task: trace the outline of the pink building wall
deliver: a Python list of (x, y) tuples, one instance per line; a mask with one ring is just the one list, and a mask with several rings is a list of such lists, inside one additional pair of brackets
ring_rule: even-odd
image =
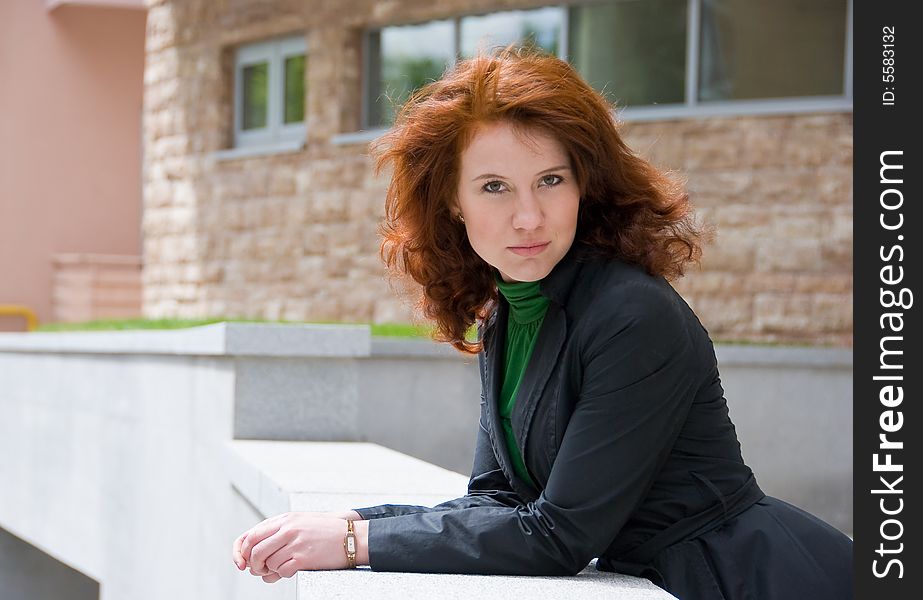
[[(41, 322), (53, 320), (54, 256), (61, 254), (140, 256), (141, 168), (141, 119), (146, 11), (141, 0), (106, 7), (104, 2), (44, 2), (40, 0), (1, 0), (0, 5), (0, 304), (25, 304), (37, 312)], [(0, 317), (0, 330), (22, 329), (22, 320)]]

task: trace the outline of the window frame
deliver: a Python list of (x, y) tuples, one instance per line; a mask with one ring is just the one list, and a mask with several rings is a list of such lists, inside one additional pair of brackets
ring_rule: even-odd
[[(702, 0), (687, 0), (686, 71), (683, 102), (659, 105), (629, 106), (617, 109), (618, 117), (625, 121), (651, 121), (721, 116), (795, 114), (813, 112), (851, 112), (853, 108), (853, 71), (852, 56), (853, 34), (853, 0), (846, 0), (846, 25), (844, 45), (843, 82), (842, 94), (823, 96), (804, 96), (700, 102), (697, 97), (700, 47), (699, 33), (701, 26)], [(588, 0), (571, 2), (561, 2), (525, 8), (508, 8), (459, 14), (448, 18), (454, 22), (453, 54), (459, 58), (461, 19), (472, 16), (480, 16), (516, 10), (525, 11), (554, 6), (565, 8), (558, 57), (569, 61), (568, 28), (571, 8), (596, 3)], [(370, 109), (369, 87), (371, 77), (369, 56), (371, 35), (388, 27), (421, 24), (447, 18), (435, 18), (424, 21), (399, 23), (367, 28), (363, 35), (362, 122), (364, 131), (379, 135), (390, 127), (369, 123)], [(343, 143), (351, 143), (356, 138), (355, 134), (343, 134)]]
[[(233, 98), (233, 149), (247, 148), (251, 149), (271, 147), (277, 145), (289, 146), (295, 143), (304, 141), (307, 131), (307, 98), (305, 98), (305, 111), (302, 122), (285, 124), (283, 105), (285, 91), (284, 60), (290, 56), (305, 55), (306, 65), (308, 60), (306, 40), (304, 34), (290, 36), (250, 43), (237, 47), (235, 51)], [(253, 130), (242, 129), (243, 105), (243, 70), (246, 66), (267, 62), (268, 66), (267, 113), (267, 127)]]

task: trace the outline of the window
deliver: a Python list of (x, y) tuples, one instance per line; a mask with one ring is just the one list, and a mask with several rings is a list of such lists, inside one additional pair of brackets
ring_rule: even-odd
[(542, 9), (508, 11), (479, 16), (471, 16), (460, 19), (460, 56), (467, 57), (475, 55), (478, 49), (488, 49), (499, 46), (504, 47), (511, 44), (539, 47), (552, 54), (560, 55), (565, 14), (565, 9), (558, 7), (547, 7)]
[(682, 103), (685, 97), (687, 0), (646, 0), (609, 2), (571, 7), (569, 22), (569, 61), (591, 85), (604, 94), (618, 106), (637, 106), (661, 104)]
[(368, 33), (364, 125), (369, 128), (386, 127), (393, 121), (394, 111), (416, 88), (441, 76), (457, 57), (471, 56), (479, 49), (518, 43), (535, 45), (568, 60), (592, 85), (623, 109), (625, 118), (671, 118), (696, 115), (758, 113), (851, 108), (851, 0), (776, 0), (767, 3), (748, 0), (601, 0), (526, 10), (495, 12), (407, 26), (386, 27)]
[(454, 44), (445, 42), (454, 38), (452, 21), (434, 21), (425, 24), (390, 27), (371, 33), (368, 45), (369, 72), (375, 74), (367, 82), (367, 113), (366, 122), (378, 125), (394, 122), (394, 108), (405, 102), (411, 92), (428, 82), (438, 79), (455, 58)]
[(413, 91), (438, 78), (455, 62), (457, 56), (472, 56), (479, 47), (488, 48), (515, 43), (538, 46), (557, 55), (563, 46), (565, 10), (559, 7), (547, 7), (538, 9), (505, 11), (484, 15), (462, 17), (413, 25), (393, 26), (369, 32), (366, 41), (365, 111), (364, 124), (370, 127), (385, 127), (393, 122), (396, 107), (403, 103)]
[(237, 49), (235, 64), (234, 89), (234, 147), (269, 147), (287, 142), (297, 142), (303, 140), (305, 135), (305, 99), (306, 91), (305, 72), (307, 64), (304, 38), (300, 36), (245, 45)]
[(753, 2), (749, 0), (703, 0), (702, 5), (699, 62), (698, 102), (782, 97), (835, 95), (843, 93), (844, 79), (843, 63), (846, 34), (846, 2), (842, 0), (775, 0), (771, 3)]

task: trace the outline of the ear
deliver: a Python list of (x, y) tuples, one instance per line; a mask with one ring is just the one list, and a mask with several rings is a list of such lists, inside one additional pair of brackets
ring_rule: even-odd
[(454, 198), (449, 205), (449, 212), (453, 219), (464, 223), (464, 218), (458, 203)]

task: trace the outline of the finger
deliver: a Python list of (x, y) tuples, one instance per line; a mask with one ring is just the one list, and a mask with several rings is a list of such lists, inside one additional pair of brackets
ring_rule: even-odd
[(249, 562), (250, 566), (259, 570), (269, 569), (275, 571), (271, 564), (266, 560), (274, 556), (284, 549), (288, 541), (288, 537), (281, 530), (256, 544), (251, 550)]
[(275, 573), (267, 568), (260, 569), (256, 569), (251, 567), (250, 570), (251, 575), (262, 577), (268, 575)]
[(298, 561), (293, 557), (281, 565), (275, 570), (277, 574), (281, 577), (287, 578), (291, 577), (300, 570), (298, 565)]
[(274, 583), (280, 579), (282, 578), (278, 575), (279, 574), (273, 573), (269, 575), (267, 575), (262, 577), (263, 581), (267, 583)]
[(239, 570), (245, 569), (247, 565), (241, 554), (241, 545), (246, 534), (246, 532), (237, 537), (234, 542), (233, 546), (232, 557), (235, 564)]
[(290, 545), (285, 545), (270, 556), (265, 559), (264, 568), (276, 573), (281, 566), (294, 557), (294, 548)]
[(252, 528), (246, 533), (241, 545), (241, 557), (249, 563), (251, 551), (254, 546), (266, 538), (278, 532), (280, 525), (279, 521), (266, 520)]

